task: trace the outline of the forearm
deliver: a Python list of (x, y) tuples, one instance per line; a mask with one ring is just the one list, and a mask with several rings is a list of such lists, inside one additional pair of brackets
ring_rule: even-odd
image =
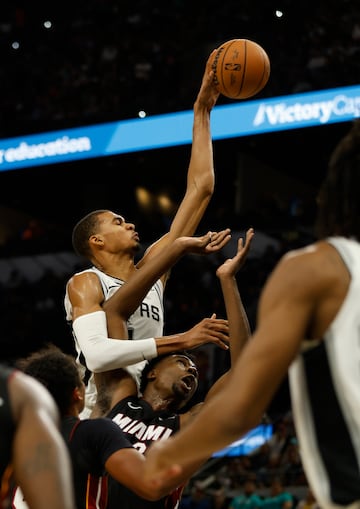
[(232, 276), (228, 276), (224, 277), (220, 277), (220, 282), (224, 299), (226, 312), (229, 325), (230, 351), (231, 359), (231, 365), (234, 365), (242, 350), (249, 338), (251, 334), (248, 318), (245, 311), (237, 283), (236, 278)]
[(194, 185), (198, 193), (202, 193), (203, 197), (209, 197), (213, 194), (215, 182), (213, 155), (213, 148), (211, 136), (210, 117), (210, 112), (202, 104), (197, 101), (194, 106), (194, 118), (192, 135), (193, 143), (192, 141), (191, 155), (187, 178), (189, 188)]
[[(219, 343), (227, 338), (225, 334), (227, 327), (219, 320), (205, 319), (187, 332), (167, 336), (135, 340), (127, 340), (127, 331), (122, 329), (123, 335), (116, 339), (109, 337), (107, 329), (107, 318), (104, 311), (96, 311), (96, 312), (84, 315), (75, 320), (73, 324), (73, 330), (80, 349), (84, 355), (87, 367), (95, 373), (121, 368), (147, 359), (151, 359), (159, 355), (192, 348), (204, 342), (214, 342)], [(124, 322), (118, 319), (119, 329)]]
[[(233, 367), (250, 335), (250, 329), (246, 313), (244, 309), (235, 277), (228, 275), (219, 275), (229, 327), (229, 341), (230, 349), (231, 365)], [(211, 400), (217, 393), (221, 391), (227, 382), (230, 372), (229, 370), (219, 378), (212, 386), (206, 395), (205, 402)]]
[(186, 342), (186, 337), (184, 333), (177, 334), (155, 338), (158, 355), (162, 355), (174, 352), (174, 351), (185, 350), (189, 347), (188, 342)]
[[(187, 240), (183, 238), (179, 238), (160, 251), (153, 257), (148, 259), (147, 263), (143, 265), (132, 275), (130, 279), (126, 282), (103, 304), (103, 308), (107, 315), (108, 321), (110, 315), (114, 313), (126, 321), (132, 313), (133, 314), (154, 283), (165, 273), (186, 253), (188, 246)], [(109, 334), (115, 337), (122, 335), (115, 330), (109, 328)]]
[(86, 364), (89, 369), (95, 373), (121, 368), (141, 361), (145, 359), (150, 359), (156, 357), (157, 353), (156, 343), (154, 338), (141, 339), (136, 341), (115, 339), (108, 337), (107, 331), (106, 316), (103, 311), (98, 311), (80, 317), (74, 321), (73, 326), (74, 333), (79, 346), (85, 358)]

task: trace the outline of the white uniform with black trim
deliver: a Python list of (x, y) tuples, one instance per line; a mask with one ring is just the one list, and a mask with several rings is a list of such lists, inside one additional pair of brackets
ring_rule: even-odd
[(348, 292), (337, 315), (326, 332), (322, 341), (304, 342), (302, 351), (290, 367), (289, 376), (292, 406), (303, 466), (317, 501), (322, 509), (352, 506), (360, 509), (360, 244), (356, 241), (340, 237), (332, 237), (326, 240), (337, 249), (350, 273), (351, 280)]
[[(127, 324), (129, 339), (135, 340), (153, 337), (161, 337), (163, 334), (164, 318), (163, 299), (163, 284), (159, 279), (152, 287), (138, 308), (130, 317)], [(119, 287), (123, 285), (124, 281), (106, 274), (95, 267), (92, 267), (81, 272), (92, 272), (96, 274), (100, 280), (105, 300), (109, 299)], [(86, 408), (80, 417), (88, 417), (95, 403), (96, 397), (96, 390), (93, 373), (91, 374), (86, 387)], [(81, 365), (84, 377), (87, 369), (86, 363), (75, 334), (73, 330), (75, 346), (77, 353), (77, 361)], [(142, 361), (136, 364), (127, 367), (138, 383), (140, 374), (146, 361)], [(72, 306), (66, 290), (64, 302), (66, 314), (66, 320), (72, 324)]]

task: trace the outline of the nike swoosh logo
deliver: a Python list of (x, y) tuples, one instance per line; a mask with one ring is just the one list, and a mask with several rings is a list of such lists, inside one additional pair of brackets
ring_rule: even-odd
[(128, 402), (128, 406), (132, 409), (136, 410), (139, 409), (143, 409), (141, 408), (143, 407), (134, 405), (130, 402)]
[(159, 417), (159, 421), (169, 420), (171, 419), (175, 419), (175, 416), (170, 416), (166, 418)]

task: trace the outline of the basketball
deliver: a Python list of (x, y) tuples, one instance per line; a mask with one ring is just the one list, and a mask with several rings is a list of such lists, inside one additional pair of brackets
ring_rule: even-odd
[(261, 91), (268, 81), (270, 74), (270, 61), (268, 56), (264, 49), (258, 44), (248, 39), (232, 39), (220, 45), (212, 56), (210, 64), (214, 74), (214, 81), (218, 91), (224, 96), (231, 99), (244, 99), (252, 97)]

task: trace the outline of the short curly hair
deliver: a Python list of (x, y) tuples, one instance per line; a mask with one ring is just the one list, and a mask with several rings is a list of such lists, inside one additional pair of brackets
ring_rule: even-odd
[(65, 353), (53, 344), (49, 344), (43, 348), (31, 354), (27, 357), (19, 360), (16, 364), (19, 369), (41, 382), (48, 390), (54, 399), (58, 407), (61, 416), (65, 415), (71, 405), (73, 392), (75, 388), (80, 387), (82, 383), (81, 376), (75, 358), (71, 355)]
[(109, 212), (107, 209), (99, 209), (89, 213), (82, 218), (77, 223), (74, 227), (72, 233), (72, 243), (74, 251), (80, 256), (88, 259), (91, 258), (91, 252), (88, 241), (90, 237), (98, 232), (99, 225), (98, 216), (104, 213)]

